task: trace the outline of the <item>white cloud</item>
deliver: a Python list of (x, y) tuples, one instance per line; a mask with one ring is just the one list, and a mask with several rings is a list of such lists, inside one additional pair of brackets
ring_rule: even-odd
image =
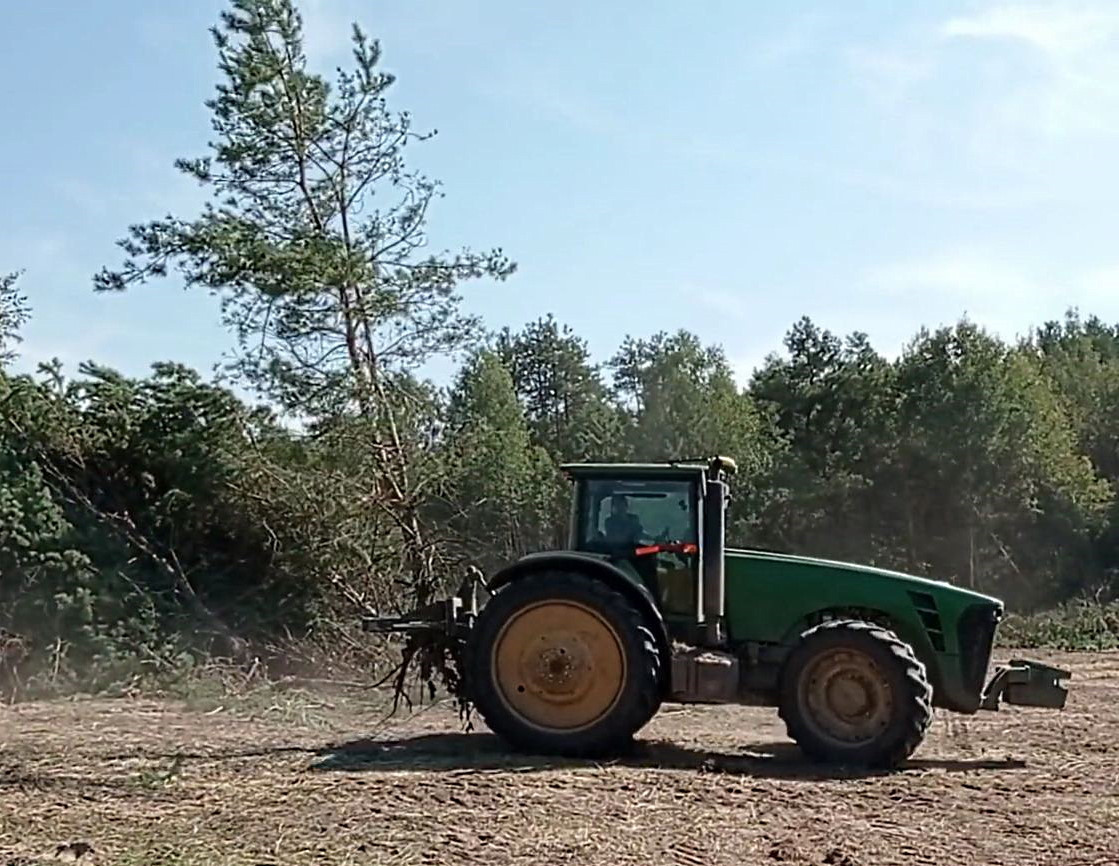
[(1093, 299), (1100, 303), (1110, 302), (1114, 304), (1119, 298), (1119, 265), (1090, 270), (1081, 278), (1082, 288), (1088, 299)]
[(747, 387), (754, 374), (765, 365), (772, 351), (760, 352), (733, 355), (728, 358), (728, 362), (737, 385), (742, 388)]
[(818, 48), (821, 29), (825, 22), (821, 15), (801, 14), (792, 18), (775, 32), (766, 36), (750, 47), (747, 59), (758, 66), (779, 66), (805, 56)]
[(1036, 294), (1039, 284), (1031, 274), (1016, 263), (972, 250), (954, 250), (921, 258), (900, 261), (872, 268), (865, 274), (865, 283), (874, 290), (888, 295), (907, 296), (917, 292), (934, 292), (959, 298), (974, 297), (978, 292), (986, 300), (997, 298), (1011, 298)]
[(1002, 39), (1022, 42), (1040, 51), (1054, 61), (1082, 58), (1101, 49), (1106, 49), (1119, 33), (1119, 7), (1112, 3), (1051, 3), (1011, 3), (993, 6), (977, 14), (949, 19), (942, 27), (942, 34), (951, 37), (968, 37), (978, 39)]
[(1119, 177), (1102, 157), (1119, 142), (1119, 2), (1024, 2), (981, 3), (974, 13), (941, 18), (873, 44), (850, 45), (843, 54), (853, 83), (865, 93), (881, 146), (865, 167), (846, 169), (843, 179), (892, 196), (927, 204), (972, 207), (1002, 207), (1060, 200), (1110, 200)]
[(300, 7), (304, 28), (304, 47), (313, 66), (328, 63), (336, 64), (339, 60), (347, 59), (352, 48), (352, 26), (355, 21), (362, 25), (371, 39), (377, 38), (377, 34), (368, 32), (368, 26), (357, 13), (356, 7), (347, 0), (303, 0)]
[(479, 92), (486, 98), (497, 102), (514, 104), (519, 111), (529, 111), (552, 118), (579, 131), (598, 136), (626, 136), (629, 129), (617, 111), (609, 108), (588, 88), (557, 71), (542, 66), (533, 70), (524, 70), (523, 74), (485, 81), (478, 85)]
[(933, 59), (928, 53), (895, 47), (854, 46), (847, 49), (845, 53), (848, 64), (856, 74), (856, 78), (873, 99), (892, 105), (904, 99), (915, 85), (929, 78), (936, 68)]
[(1030, 49), (1040, 63), (1031, 73), (1009, 76), (1000, 104), (993, 106), (995, 118), (1011, 128), (1034, 131), (1049, 139), (1119, 134), (1119, 5), (1113, 2), (1065, 3), (1020, 2), (995, 5), (974, 15), (948, 19), (940, 29), (944, 39), (1018, 45)]
[(1105, 318), (1119, 318), (1119, 263), (1063, 269), (1053, 263), (1042, 265), (1021, 256), (974, 248), (957, 248), (889, 263), (866, 270), (859, 282), (864, 292), (888, 304), (897, 304), (897, 315), (915, 321), (947, 323), (965, 315), (1009, 337), (1053, 318), (1059, 318), (1067, 309), (1075, 307), (1089, 309)]
[(725, 319), (740, 320), (748, 318), (752, 309), (752, 305), (748, 298), (744, 296), (725, 291), (703, 288), (695, 288), (683, 287), (684, 295), (692, 297), (701, 305)]

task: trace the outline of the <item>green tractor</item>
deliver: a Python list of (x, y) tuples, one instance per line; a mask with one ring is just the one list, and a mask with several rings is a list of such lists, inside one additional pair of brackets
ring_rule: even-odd
[(574, 486), (567, 549), (529, 554), (482, 582), (476, 571), (453, 596), (401, 618), (367, 617), (364, 628), (379, 633), (433, 633), (453, 646), (469, 700), (495, 734), (516, 750), (564, 756), (606, 756), (624, 749), (664, 703), (708, 704), (725, 703), (776, 707), (791, 737), (811, 760), (886, 769), (904, 762), (924, 740), (935, 707), (970, 715), (1005, 703), (1061, 709), (1066, 704), (1065, 671), (1022, 659), (1009, 662), (984, 683), (1003, 606), (999, 600), (946, 583), (861, 565), (725, 546), (725, 519), (733, 460), (719, 458), (694, 463), (570, 465), (563, 467)]

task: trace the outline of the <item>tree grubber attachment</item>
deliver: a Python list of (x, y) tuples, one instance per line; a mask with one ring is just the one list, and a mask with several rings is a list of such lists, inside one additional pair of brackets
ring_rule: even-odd
[(478, 591), (485, 581), (480, 570), (472, 566), (456, 592), (447, 598), (417, 608), (401, 616), (385, 617), (370, 614), (362, 617), (362, 630), (368, 632), (387, 634), (393, 633), (411, 635), (436, 633), (451, 638), (463, 638), (469, 631), (478, 613)]
[(465, 690), (463, 667), (463, 651), (468, 636), (474, 627), (479, 610), (478, 589), (485, 586), (482, 572), (475, 567), (470, 567), (458, 590), (447, 598), (418, 607), (401, 616), (381, 616), (372, 610), (361, 618), (362, 631), (389, 635), (394, 634), (405, 637), (400, 662), (390, 675), (394, 680), (394, 712), (402, 699), (410, 708), (413, 702), (407, 693), (409, 680), (415, 678), (433, 700), (441, 687), (458, 701), (460, 717), (469, 724), (471, 702)]
[(980, 707), (984, 710), (997, 711), (1001, 700), (1008, 704), (1061, 709), (1065, 707), (1068, 691), (1059, 681), (1071, 677), (1071, 672), (1032, 661), (1014, 659), (1007, 665), (999, 666), (984, 691)]

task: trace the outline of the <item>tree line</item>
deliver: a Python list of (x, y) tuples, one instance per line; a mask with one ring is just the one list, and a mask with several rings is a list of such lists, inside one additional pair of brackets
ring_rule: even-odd
[[(387, 611), (422, 603), (457, 583), (468, 563), (489, 569), (527, 551), (563, 543), (567, 488), (559, 468), (566, 461), (662, 460), (728, 454), (740, 464), (729, 523), (729, 543), (865, 562), (966, 584), (1027, 610), (1079, 596), (1114, 594), (1119, 563), (1119, 326), (1071, 312), (1010, 343), (967, 321), (916, 334), (898, 358), (886, 359), (862, 334), (836, 335), (804, 317), (746, 384), (737, 382), (723, 350), (688, 332), (627, 336), (610, 359), (598, 363), (577, 334), (551, 316), (495, 333), (461, 310), (460, 287), (473, 280), (514, 278), (517, 266), (500, 250), (431, 253), (425, 225), (440, 186), (405, 164), (406, 148), (429, 137), (387, 104), (394, 77), (380, 69), (380, 45), (354, 26), (352, 66), (329, 81), (307, 66), (300, 13), (291, 0), (231, 0), (213, 31), (221, 81), (209, 102), (214, 136), (209, 155), (176, 163), (213, 194), (200, 213), (134, 224), (120, 241), (124, 261), (95, 275), (95, 290), (122, 293), (174, 273), (191, 289), (216, 293), (234, 344), (231, 372), (262, 401), (252, 403), (180, 364), (160, 363), (141, 379), (88, 363), (72, 379), (56, 364), (19, 376), (8, 367), (28, 312), (15, 273), (0, 282), (0, 581), (0, 687), (47, 675), (96, 684), (193, 663), (211, 653), (245, 660), (284, 640), (274, 664), (291, 663), (293, 644), (364, 651), (352, 628), (355, 603)], [(451, 354), (463, 360), (453, 383), (440, 388), (418, 375), (429, 359)]]

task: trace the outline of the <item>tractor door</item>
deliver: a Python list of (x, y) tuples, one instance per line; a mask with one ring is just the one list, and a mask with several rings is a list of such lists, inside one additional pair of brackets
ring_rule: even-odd
[(692, 479), (643, 477), (583, 478), (577, 486), (573, 522), (572, 549), (606, 554), (631, 566), (657, 600), (666, 619), (695, 619), (699, 566), (699, 512), (698, 483)]

